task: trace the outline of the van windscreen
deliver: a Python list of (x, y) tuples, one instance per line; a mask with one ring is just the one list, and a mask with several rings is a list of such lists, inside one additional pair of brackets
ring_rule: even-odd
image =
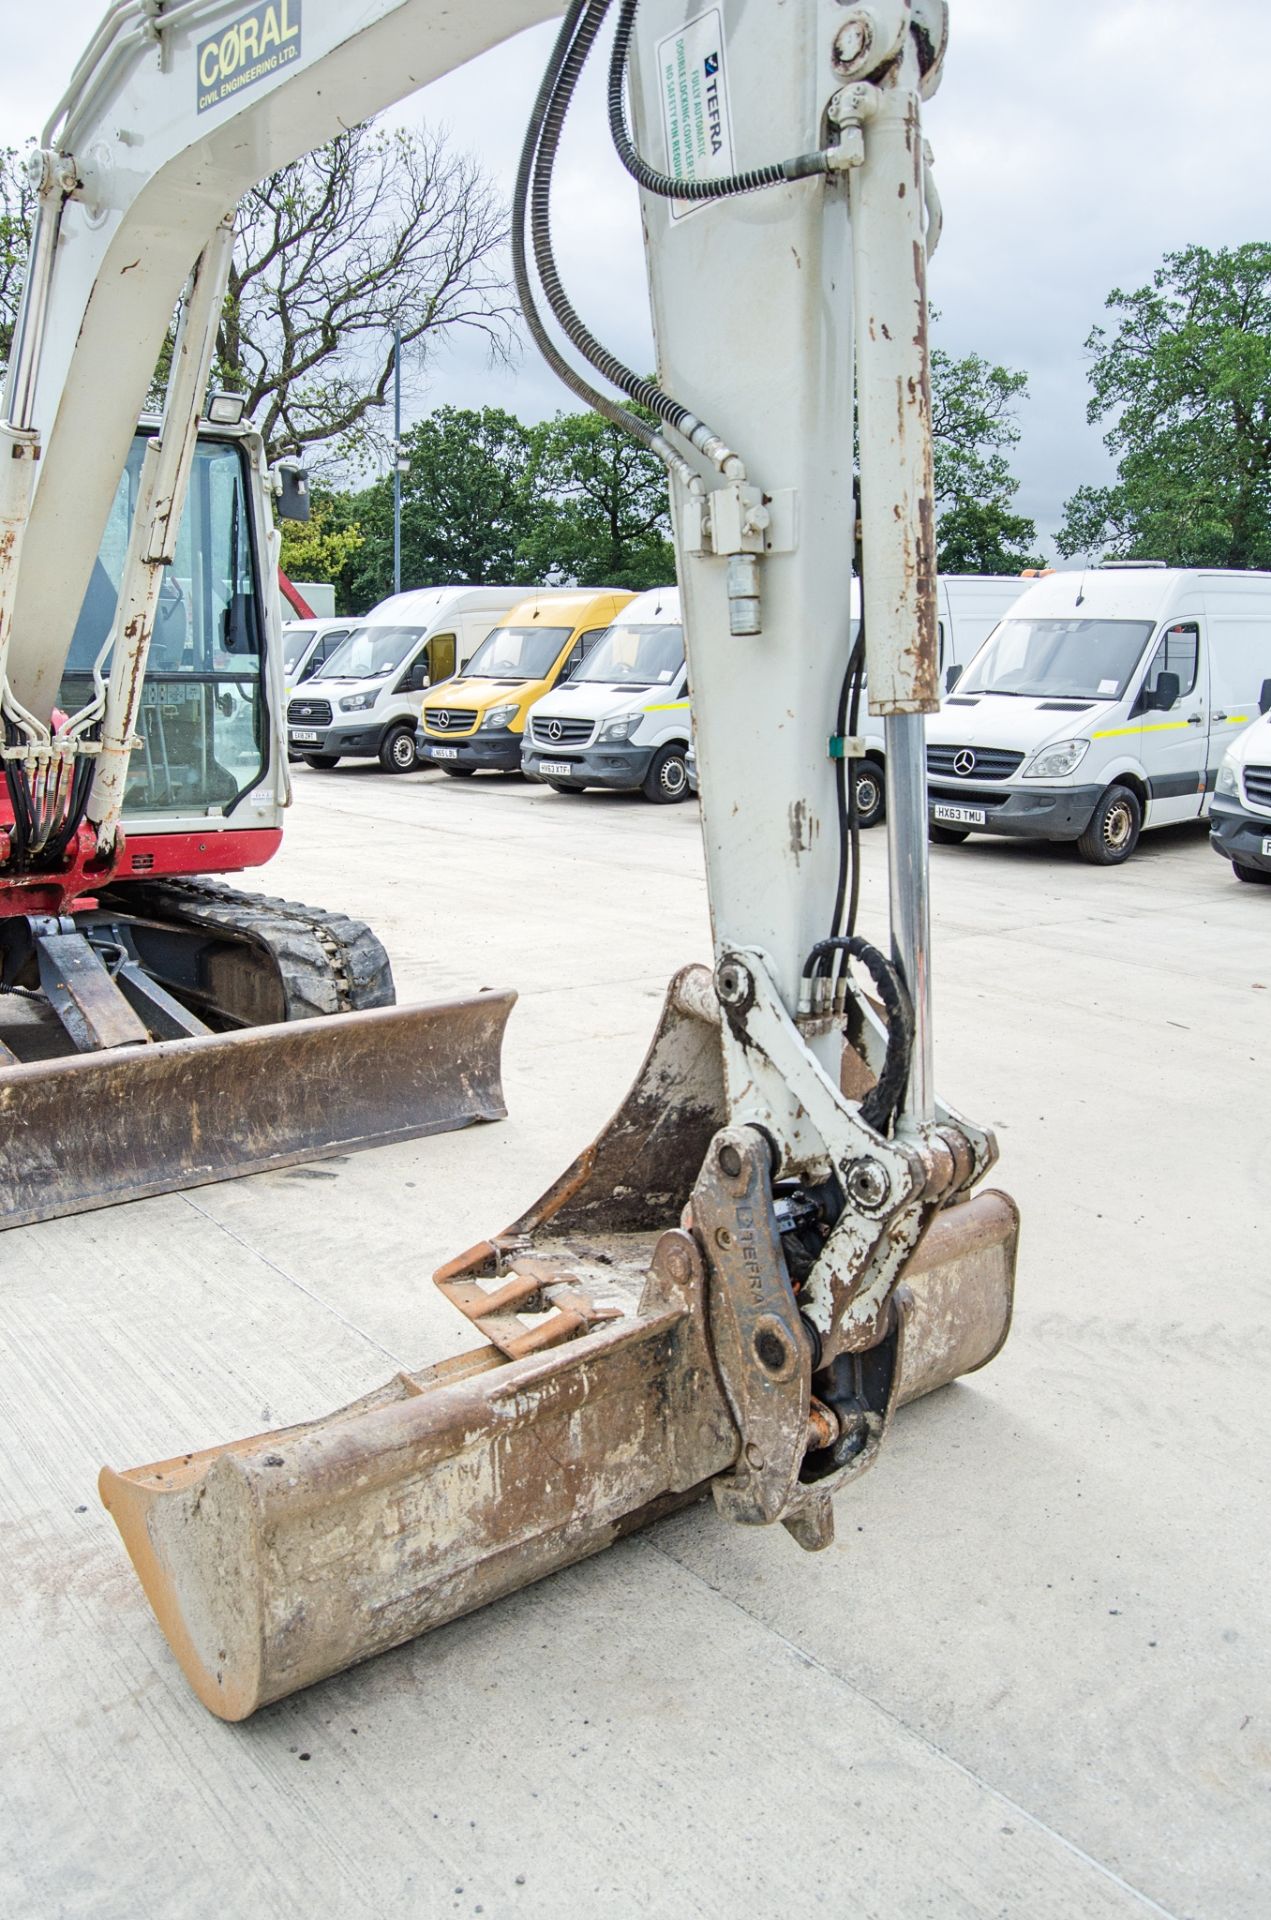
[(515, 681), (541, 679), (550, 671), (557, 657), (573, 631), (571, 627), (521, 627), (501, 626), (493, 629), (471, 657), (463, 671), (463, 677)]
[(1034, 697), (1074, 697), (1109, 700), (1120, 699), (1154, 629), (1151, 621), (1073, 618), (1069, 619), (1007, 619), (1000, 623), (980, 650), (957, 685), (958, 696), (971, 693)]
[(650, 687), (671, 682), (684, 664), (683, 626), (666, 624), (626, 625), (618, 624), (608, 629), (581, 667), (573, 674), (571, 684), (594, 682)]
[(427, 630), (417, 626), (370, 625), (354, 629), (317, 671), (313, 680), (343, 679), (348, 680), (381, 677), (394, 671)]

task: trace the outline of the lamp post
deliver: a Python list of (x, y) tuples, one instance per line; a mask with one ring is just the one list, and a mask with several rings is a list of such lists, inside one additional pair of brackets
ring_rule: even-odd
[(400, 328), (394, 328), (394, 432), (393, 455), (393, 565), (394, 593), (401, 593), (401, 477), (410, 470), (401, 438), (401, 335)]

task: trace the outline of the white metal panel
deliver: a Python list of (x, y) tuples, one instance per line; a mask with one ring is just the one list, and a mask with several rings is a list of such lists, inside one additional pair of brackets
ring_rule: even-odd
[[(730, 636), (725, 561), (676, 547), (699, 750), (702, 807), (716, 947), (734, 943), (766, 949), (788, 1006), (795, 1006), (801, 965), (810, 945), (830, 932), (838, 855), (833, 766), (826, 750), (850, 645), (852, 565), (853, 319), (847, 195), (841, 181), (810, 180), (696, 208), (677, 218), (670, 202), (643, 196), (661, 382), (742, 454), (750, 481), (770, 495), (790, 488), (797, 496), (797, 546), (761, 561), (762, 633), (745, 639)], [(728, 4), (727, 104), (735, 165), (745, 169), (819, 146), (822, 117), (836, 81), (828, 56), (842, 10), (822, 4), (772, 8)], [(705, 11), (697, 0), (644, 0), (634, 94), (638, 145), (653, 164), (667, 167), (658, 68), (650, 49)], [(685, 495), (676, 485), (677, 530), (682, 536)]]

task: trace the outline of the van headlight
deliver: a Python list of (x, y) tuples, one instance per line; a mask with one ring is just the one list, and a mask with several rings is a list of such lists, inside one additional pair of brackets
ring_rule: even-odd
[(518, 714), (519, 709), (516, 703), (500, 705), (492, 708), (486, 713), (480, 724), (480, 730), (491, 730), (508, 727)]
[(1229, 751), (1222, 763), (1217, 776), (1215, 789), (1216, 794), (1239, 798), (1240, 792), (1239, 766), (1234, 755)]
[(614, 743), (626, 741), (639, 726), (643, 716), (637, 713), (612, 719), (602, 724), (597, 736), (597, 743)]
[(1023, 777), (1036, 779), (1065, 777), (1074, 771), (1086, 753), (1090, 742), (1084, 739), (1073, 739), (1051, 745), (1041, 750), (1023, 770)]
[(377, 696), (377, 691), (368, 691), (354, 694), (341, 698), (338, 703), (340, 710), (346, 712), (362, 711), (371, 708), (375, 703)]

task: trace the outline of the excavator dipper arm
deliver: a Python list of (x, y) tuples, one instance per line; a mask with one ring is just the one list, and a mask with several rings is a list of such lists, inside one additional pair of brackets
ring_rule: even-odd
[[(584, 1555), (709, 1486), (722, 1512), (747, 1525), (781, 1521), (805, 1548), (831, 1538), (833, 1492), (875, 1461), (897, 1406), (991, 1359), (1009, 1327), (1017, 1221), (1009, 1200), (973, 1190), (994, 1159), (993, 1139), (937, 1100), (933, 1081), (923, 717), (938, 701), (926, 268), (937, 225), (921, 105), (939, 82), (947, 26), (944, 0), (807, 0), (774, 9), (733, 0), (572, 0), (535, 105), (514, 203), (517, 279), (533, 337), (574, 388), (657, 450), (668, 464), (696, 719), (715, 967), (678, 977), (639, 1081), (612, 1123), (526, 1216), (441, 1270), (438, 1282), (485, 1338), (467, 1360), (408, 1377), (329, 1420), (117, 1474), (101, 1482), (161, 1623), (203, 1701), (231, 1719)], [(307, 0), (294, 62), (215, 98), (197, 71), (210, 31), (181, 8), (162, 76), (146, 77), (171, 156), (146, 189), (148, 225), (179, 224), (153, 268), (157, 315), (239, 184), (373, 106), (536, 16), (538, 7), (370, 3), (356, 31), (336, 5)], [(616, 11), (608, 103), (613, 140), (642, 193), (659, 376), (640, 379), (595, 341), (564, 293), (551, 248), (550, 199), (555, 150), (586, 58)], [(886, 729), (891, 935), (872, 945), (857, 931), (850, 759), (864, 686)], [(115, 325), (127, 247), (109, 242), (101, 297)], [(40, 564), (19, 607), (54, 614)], [(12, 659), (30, 700), (45, 669), (19, 648)], [(850, 622), (853, 565), (863, 571), (863, 635)], [(45, 528), (33, 514), (27, 537), (44, 554)], [(96, 291), (81, 321), (94, 340)]]

